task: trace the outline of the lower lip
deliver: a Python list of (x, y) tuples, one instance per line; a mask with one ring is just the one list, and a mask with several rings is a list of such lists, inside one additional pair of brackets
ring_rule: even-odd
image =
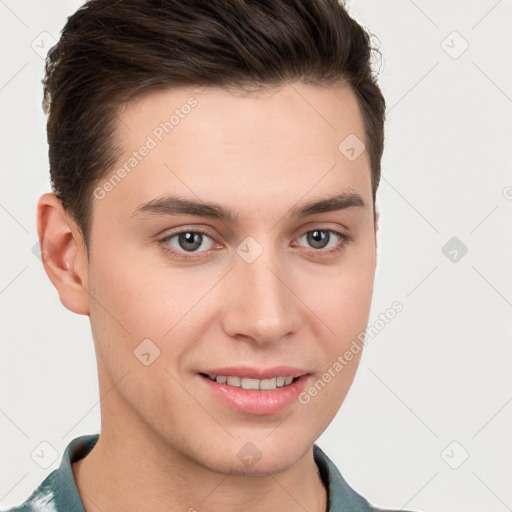
[(259, 415), (269, 415), (277, 413), (286, 408), (298, 400), (298, 396), (303, 389), (310, 376), (309, 374), (298, 378), (288, 386), (284, 386), (273, 390), (248, 390), (219, 383), (201, 375), (198, 376), (212, 393), (224, 404), (234, 409), (248, 414)]

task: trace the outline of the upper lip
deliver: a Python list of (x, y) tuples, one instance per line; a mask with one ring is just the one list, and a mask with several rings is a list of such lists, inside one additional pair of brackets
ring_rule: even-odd
[(233, 376), (241, 378), (250, 378), (262, 380), (265, 379), (269, 379), (281, 376), (285, 377), (290, 376), (296, 378), (308, 374), (308, 371), (297, 367), (283, 365), (269, 368), (259, 368), (244, 366), (214, 368), (203, 370), (200, 373), (218, 376)]

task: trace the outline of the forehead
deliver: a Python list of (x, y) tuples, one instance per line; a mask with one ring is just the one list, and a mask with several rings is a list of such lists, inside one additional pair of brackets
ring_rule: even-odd
[[(364, 139), (364, 129), (358, 103), (354, 92), (348, 86), (328, 87), (308, 85), (297, 82), (280, 87), (249, 93), (239, 90), (229, 91), (217, 88), (179, 88), (150, 93), (123, 105), (119, 113), (118, 135), (129, 148), (137, 144), (140, 131), (153, 134), (155, 138), (172, 133), (174, 139), (180, 138), (189, 145), (212, 145), (283, 144), (296, 143), (299, 136), (314, 137), (314, 132), (322, 132), (323, 138), (326, 132), (330, 132), (334, 140), (353, 132)], [(192, 129), (196, 133), (194, 138), (187, 137)], [(279, 140), (270, 139), (270, 135), (280, 135)], [(159, 127), (165, 132), (160, 134)]]
[(254, 93), (232, 92), (215, 88), (184, 88), (154, 92), (124, 105), (120, 111), (116, 134), (122, 153), (114, 169), (105, 175), (107, 180), (121, 168), (123, 176), (110, 190), (101, 207), (121, 208), (127, 216), (141, 203), (171, 193), (189, 197), (208, 199), (212, 198), (232, 204), (237, 211), (256, 202), (262, 210), (267, 205), (284, 204), (286, 196), (293, 204), (311, 191), (312, 195), (331, 189), (341, 190), (347, 188), (360, 194), (367, 203), (371, 203), (371, 178), (367, 150), (356, 159), (349, 159), (344, 152), (344, 140), (355, 141), (359, 152), (365, 139), (364, 126), (355, 94), (347, 87), (330, 88), (295, 83)]

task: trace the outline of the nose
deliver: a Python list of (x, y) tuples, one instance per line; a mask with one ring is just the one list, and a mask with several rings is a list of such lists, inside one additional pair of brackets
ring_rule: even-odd
[(236, 338), (244, 339), (248, 338), (261, 345), (275, 344), (291, 333), (297, 332), (301, 316), (299, 311), (301, 303), (293, 293), (293, 282), (292, 273), (285, 258), (280, 258), (276, 251), (266, 248), (256, 260), (250, 263), (237, 256), (232, 270), (229, 274), (226, 292), (228, 299), (225, 303), (225, 308), (223, 316), (223, 326), (227, 334)]

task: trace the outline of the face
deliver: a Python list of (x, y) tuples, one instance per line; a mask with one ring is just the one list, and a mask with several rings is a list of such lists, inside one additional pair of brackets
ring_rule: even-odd
[[(282, 471), (307, 452), (336, 414), (352, 382), (361, 353), (352, 348), (352, 360), (336, 365), (367, 325), (375, 271), (375, 232), (369, 159), (366, 150), (354, 159), (354, 151), (339, 145), (349, 136), (357, 156), (365, 132), (355, 95), (347, 88), (330, 89), (296, 83), (277, 89), (248, 94), (234, 94), (218, 89), (183, 89), (154, 93), (123, 106), (116, 135), (123, 151), (116, 166), (95, 189), (86, 286), (90, 296), (90, 318), (96, 349), (102, 393), (108, 392), (102, 403), (102, 418), (128, 433), (137, 430), (166, 449), (171, 449), (204, 466), (222, 472), (255, 474)], [(240, 463), (246, 454), (261, 457), (255, 465)], [(245, 389), (259, 386), (277, 389)]]

